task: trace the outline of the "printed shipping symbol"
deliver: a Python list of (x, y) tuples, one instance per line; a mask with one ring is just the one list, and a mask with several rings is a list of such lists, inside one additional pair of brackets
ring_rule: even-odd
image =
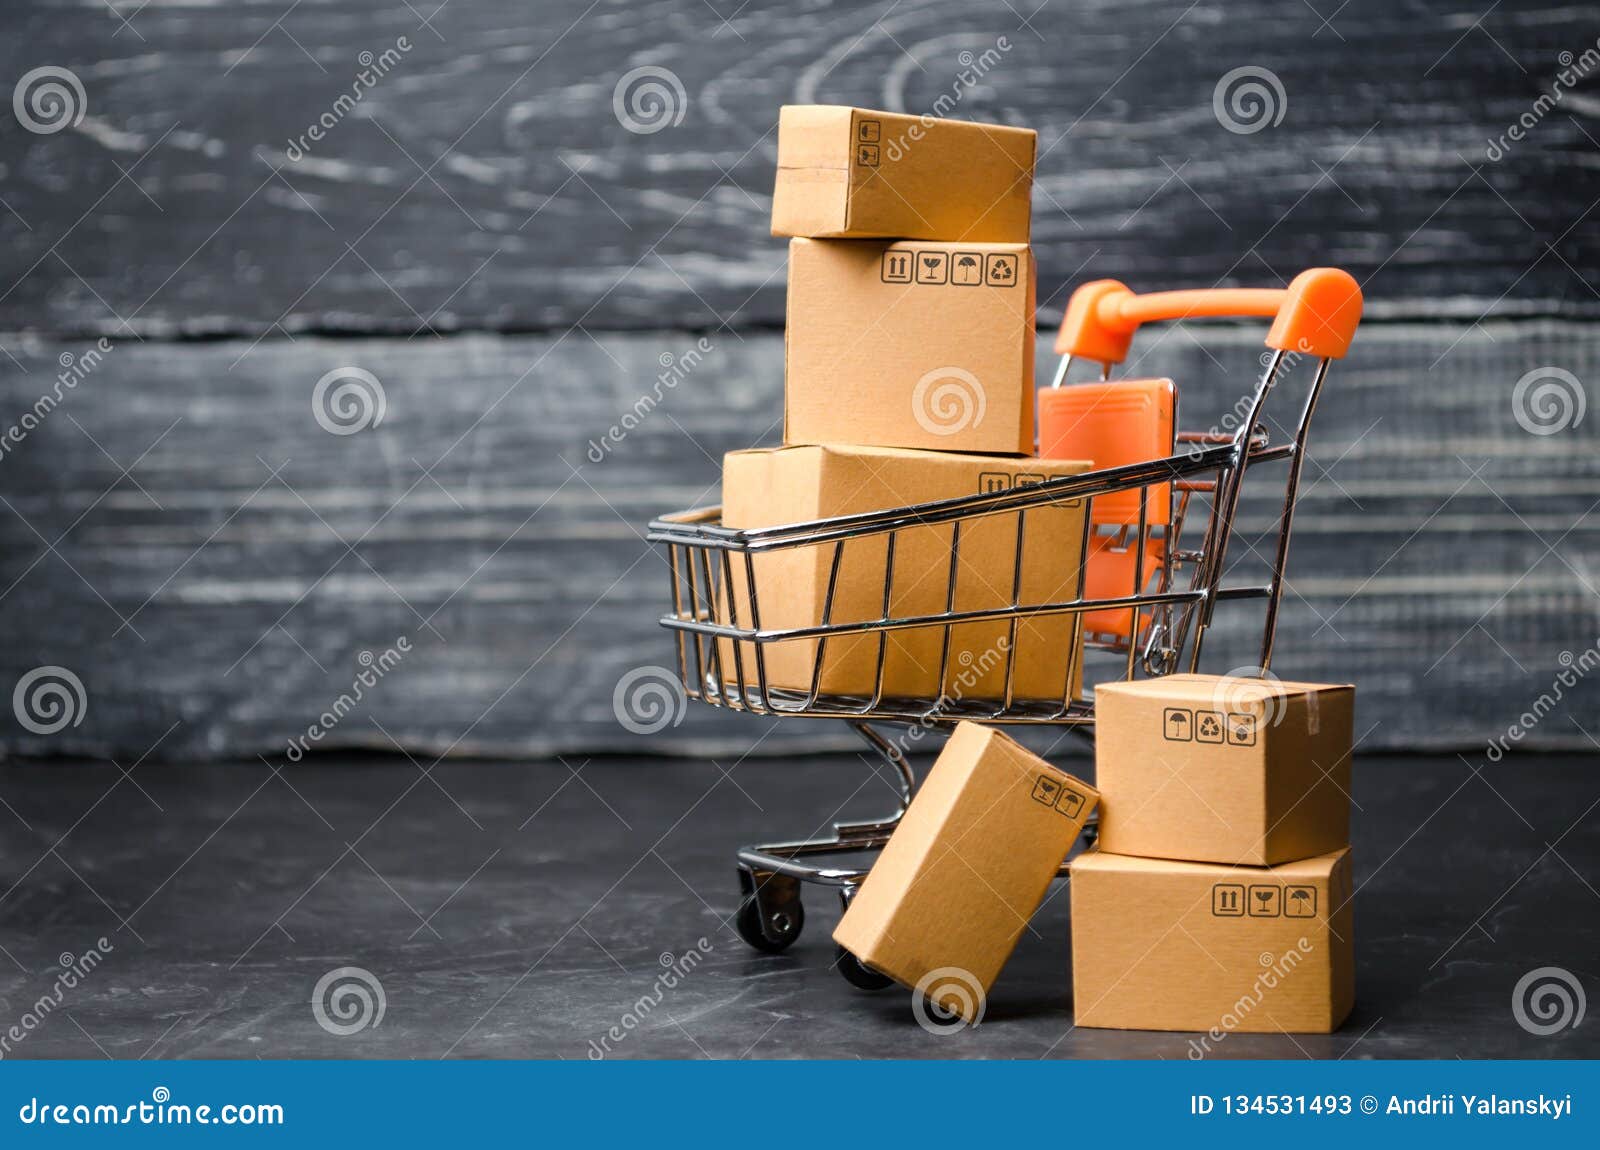
[(1249, 888), (1250, 896), (1249, 914), (1253, 917), (1279, 917), (1281, 913), (1281, 905), (1282, 889), (1274, 885), (1253, 885)]
[(1242, 884), (1217, 884), (1213, 889), (1213, 915), (1220, 917), (1239, 917), (1244, 915), (1244, 897), (1245, 889)]
[(983, 282), (983, 266), (981, 256), (977, 253), (955, 253), (952, 283), (963, 286), (977, 286)]
[(991, 286), (1009, 286), (1017, 281), (1016, 257), (1009, 254), (990, 254), (986, 261), (986, 282)]
[(1316, 888), (1311, 886), (1288, 887), (1285, 914), (1289, 917), (1310, 918), (1316, 914)]

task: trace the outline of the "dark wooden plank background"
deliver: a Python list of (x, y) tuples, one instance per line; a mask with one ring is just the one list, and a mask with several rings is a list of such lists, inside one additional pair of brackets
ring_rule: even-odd
[[(1344, 265), (1366, 282), (1377, 314), (1476, 318), (1487, 308), (1597, 315), (1600, 302), (1571, 269), (1592, 275), (1593, 229), (1575, 225), (1595, 198), (1596, 71), (1497, 164), (1485, 153), (1553, 82), (1561, 56), (1595, 46), (1596, 30), (1581, 8), (1512, 3), (1471, 5), (1354, 0), (1345, 6), (1255, 1), (1200, 5), (1177, 0), (1045, 5), (1019, 27), (1030, 6), (972, 5), (965, 0), (793, 3), (715, 3), (594, 4), (587, 0), (451, 4), (419, 28), (424, 6), (385, 0), (144, 7), (128, 31), (106, 12), (79, 19), (59, 3), (8, 3), (7, 77), (43, 62), (73, 67), (86, 86), (87, 116), (77, 132), (33, 137), (3, 117), (7, 212), (0, 213), (5, 280), (0, 329), (206, 334), (264, 331), (383, 331), (781, 325), (783, 244), (767, 235), (779, 103), (833, 100), (920, 113), (955, 84), (962, 54), (1011, 45), (955, 108), (959, 115), (1036, 127), (1041, 136), (1036, 228), (1045, 300), (1087, 273), (1145, 283), (1276, 282), (1313, 257)], [(681, 123), (649, 135), (626, 132), (612, 112), (615, 81), (642, 64), (670, 68), (682, 81)], [(1269, 68), (1283, 85), (1282, 121), (1247, 135), (1227, 132), (1212, 111), (1217, 81), (1236, 66)], [(357, 77), (360, 53), (391, 49), (402, 36), (412, 45), (355, 109), (295, 163), (286, 153)]]
[[(769, 723), (694, 708), (662, 734), (633, 736), (612, 715), (612, 688), (630, 668), (668, 662), (662, 563), (640, 539), (651, 514), (714, 498), (720, 452), (774, 438), (780, 410), (783, 245), (766, 234), (778, 104), (814, 100), (923, 111), (957, 79), (965, 53), (999, 55), (954, 114), (1037, 127), (1042, 143), (1035, 207), (1043, 324), (1057, 319), (1068, 284), (1111, 274), (1141, 288), (1282, 283), (1308, 263), (1340, 263), (1364, 280), (1370, 320), (1320, 414), (1280, 647), (1284, 673), (1358, 681), (1367, 746), (1477, 746), (1514, 721), (1600, 633), (1590, 508), (1600, 493), (1592, 419), (1550, 437), (1527, 434), (1511, 410), (1515, 383), (1536, 367), (1596, 378), (1597, 77), (1592, 69), (1496, 160), (1489, 149), (1600, 35), (1590, 12), (1556, 5), (1318, 4), (1161, 2), (994, 7), (951, 3), (539, 3), (274, 2), (93, 11), (33, 1), (0, 12), (0, 73), (9, 85), (42, 64), (71, 68), (86, 92), (76, 128), (38, 136), (0, 110), (0, 426), (11, 426), (102, 333), (114, 342), (91, 376), (0, 460), (0, 688), (45, 664), (73, 669), (89, 696), (81, 724), (41, 737), (0, 708), (0, 752), (189, 756), (282, 752), (362, 669), (357, 657), (408, 636), (415, 648), (328, 742), (429, 752), (769, 751), (841, 744), (837, 724)], [(1224, 328), (1148, 340), (1141, 373), (1172, 373), (1192, 414), (1228, 403), (1256, 367), (1257, 333)], [(326, 372), (353, 365), (374, 373), (386, 393), (384, 422), (354, 436), (330, 436), (312, 417), (311, 390)], [(671, 69), (682, 85), (681, 122), (650, 135), (625, 131), (612, 107), (619, 78), (641, 65)], [(1281, 119), (1249, 134), (1226, 131), (1212, 104), (1221, 77), (1239, 67), (1268, 68), (1282, 84)], [(597, 464), (587, 448), (702, 333), (716, 350), (645, 424)], [(411, 44), (353, 111), (297, 161), (285, 153), (377, 52)], [(1528, 740), (1587, 749), (1600, 690), (1581, 682)], [(1242, 620), (1224, 623), (1216, 669), (1251, 661)], [(1250, 503), (1245, 529), (1265, 526), (1265, 504)]]

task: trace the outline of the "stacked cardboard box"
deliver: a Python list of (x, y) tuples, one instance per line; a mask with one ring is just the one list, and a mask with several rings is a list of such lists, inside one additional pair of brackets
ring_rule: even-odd
[[(783, 448), (731, 452), (724, 461), (723, 526), (754, 529), (987, 492), (1087, 470), (1088, 461), (1034, 460), (1035, 267), (1029, 241), (1034, 131), (832, 106), (788, 106), (781, 112), (772, 231), (791, 238), (789, 251)], [(825, 596), (834, 594), (828, 623), (849, 624), (881, 618), (886, 607), (901, 616), (1010, 606), (1016, 549), (1025, 551), (1018, 595), (1023, 606), (1072, 596), (1085, 521), (1081, 505), (1031, 511), (1024, 534), (1015, 514), (964, 523), (958, 570), (949, 574), (953, 527), (945, 523), (900, 532), (891, 572), (883, 536), (849, 539), (836, 565), (831, 545), (757, 554), (750, 571), (734, 569), (717, 609), (727, 619), (750, 601), (748, 576), (754, 574), (765, 629), (798, 628), (822, 623)], [(938, 698), (952, 693), (949, 668), (982, 668), (954, 693), (973, 700), (1004, 696), (1007, 661), (996, 657), (1008, 625), (976, 623), (950, 628), (948, 657), (942, 626), (896, 629), (886, 636), (881, 669), (883, 696)], [(878, 686), (878, 634), (829, 639), (819, 673), (816, 638), (762, 645), (765, 687), (822, 693), (872, 696)], [(1026, 619), (1009, 654), (1014, 696), (1060, 700), (1080, 690), (1080, 622), (1074, 615)], [(756, 644), (725, 641), (718, 648), (723, 674), (756, 681)], [(945, 601), (953, 577), (955, 602)]]
[(1101, 797), (1094, 788), (1055, 768), (998, 731), (967, 722), (959, 724), (835, 930), (834, 940), (865, 964), (920, 992), (942, 1009), (971, 1023), (981, 1021), (988, 992)]
[(1178, 675), (1102, 686), (1097, 691), (1096, 781), (1102, 797), (1098, 845), (1071, 864), (1074, 1005), (1079, 1026), (1204, 1032), (1209, 1042), (1235, 1031), (1326, 1032), (1339, 1027), (1354, 1003), (1354, 973), (1349, 836), (1353, 688), (1252, 678)]
[[(1145, 1029), (1323, 1031), (1339, 1026), (1354, 1001), (1348, 834), (1352, 690), (1347, 687), (1182, 675), (1097, 689), (1097, 789), (1056, 769), (998, 731), (961, 722), (838, 926), (834, 939), (860, 962), (915, 989), (949, 1012), (977, 1022), (989, 990), (1097, 804), (1102, 811), (1098, 847), (1073, 862), (1074, 995), (1078, 1025)], [(758, 528), (899, 507), (1080, 473), (1089, 462), (1034, 459), (1034, 267), (1028, 242), (1034, 132), (837, 107), (783, 108), (772, 231), (790, 237), (784, 446), (726, 456), (722, 524)], [(1081, 504), (1033, 509), (1025, 535), (1002, 515), (970, 523), (953, 570), (949, 524), (900, 529), (892, 564), (882, 536), (759, 554), (728, 572), (716, 609), (727, 620), (758, 582), (764, 629), (785, 629), (904, 616), (1069, 598), (1086, 525)], [(832, 638), (818, 666), (816, 637), (763, 646), (764, 686), (830, 694), (946, 698), (941, 664), (988, 666), (960, 692), (971, 697), (1078, 695), (1082, 627), (1077, 615), (1026, 619), (1011, 655), (1013, 675), (981, 658), (1006, 628), (986, 621), (949, 628), (930, 626)], [(721, 640), (718, 663), (753, 680), (755, 644)], [(950, 577), (962, 594), (947, 604)]]

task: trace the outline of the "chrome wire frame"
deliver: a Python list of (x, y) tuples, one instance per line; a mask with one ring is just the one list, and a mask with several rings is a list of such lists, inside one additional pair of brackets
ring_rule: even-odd
[[(901, 742), (885, 737), (874, 722), (942, 730), (965, 718), (988, 723), (1064, 725), (1092, 741), (1095, 712), (1092, 698), (1073, 693), (1070, 656), (1063, 692), (1050, 698), (1019, 697), (1014, 686), (1017, 625), (1025, 619), (1067, 616), (1076, 624), (1087, 611), (1129, 611), (1127, 634), (1108, 636), (1070, 629), (1084, 648), (1122, 655), (1124, 680), (1199, 669), (1203, 642), (1218, 603), (1243, 599), (1265, 600), (1259, 666), (1263, 674), (1270, 666), (1298, 487), (1310, 424), (1331, 360), (1320, 359), (1290, 442), (1273, 445), (1258, 421), (1289, 357), (1277, 350), (1268, 358), (1245, 416), (1233, 433), (1178, 433), (1176, 453), (1166, 458), (954, 499), (759, 529), (722, 527), (719, 507), (705, 507), (662, 517), (650, 523), (648, 539), (665, 547), (670, 568), (672, 609), (660, 622), (674, 633), (679, 673), (687, 696), (712, 705), (764, 715), (843, 719), (850, 723), (889, 768), (900, 797), (897, 811), (880, 819), (836, 824), (830, 837), (742, 848), (738, 854), (741, 887), (760, 909), (762, 929), (772, 935), (799, 898), (799, 882), (831, 884), (847, 904), (867, 869), (808, 863), (809, 856), (874, 851), (886, 843), (909, 803), (916, 783)], [(1267, 583), (1225, 587), (1225, 559), (1245, 474), (1259, 464), (1283, 461), (1289, 465)], [(1024, 603), (1021, 594), (1026, 520), (1030, 512), (1082, 503), (1085, 528), (1076, 557), (1076, 593), (1071, 599)], [(999, 517), (1016, 521), (1011, 602), (993, 608), (955, 609), (963, 526)], [(829, 572), (818, 621), (802, 626), (764, 627), (756, 558), (814, 548)], [(893, 609), (895, 550), (902, 531), (948, 526), (950, 550), (944, 611), (897, 615)], [(1140, 491), (1138, 522), (1118, 529), (1115, 545), (1133, 548), (1134, 577), (1128, 595), (1089, 597), (1086, 586), (1095, 499), (1131, 490)], [(1009, 623), (1003, 690), (997, 698), (951, 698), (948, 693), (952, 629), (975, 623)], [(912, 628), (942, 628), (938, 697), (898, 697), (884, 693), (888, 634)], [(875, 618), (833, 620), (845, 543), (878, 538), (885, 540), (881, 611)], [(830, 694), (821, 690), (829, 639), (876, 636), (875, 676), (870, 694)], [(765, 655), (772, 643), (816, 641), (808, 689), (771, 685)], [(1185, 525), (1196, 496), (1208, 506), (1197, 544), (1186, 546)], [(1165, 527), (1150, 523), (1151, 492), (1166, 487), (1171, 503)], [(1146, 591), (1146, 556), (1157, 556), (1156, 584)], [(1068, 360), (1055, 378), (1064, 382)]]

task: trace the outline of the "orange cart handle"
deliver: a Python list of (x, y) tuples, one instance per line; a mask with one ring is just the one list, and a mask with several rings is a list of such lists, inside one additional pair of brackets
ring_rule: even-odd
[(1069, 301), (1055, 346), (1057, 354), (1081, 357), (1104, 363), (1120, 363), (1126, 358), (1134, 334), (1143, 323), (1199, 317), (1250, 316), (1274, 319), (1265, 345), (1281, 351), (1313, 355), (1319, 358), (1342, 358), (1347, 352), (1362, 314), (1362, 292), (1352, 275), (1336, 268), (1315, 268), (1299, 273), (1286, 289), (1229, 289), (1185, 290), (1138, 295), (1116, 280), (1094, 281), (1078, 288)]

